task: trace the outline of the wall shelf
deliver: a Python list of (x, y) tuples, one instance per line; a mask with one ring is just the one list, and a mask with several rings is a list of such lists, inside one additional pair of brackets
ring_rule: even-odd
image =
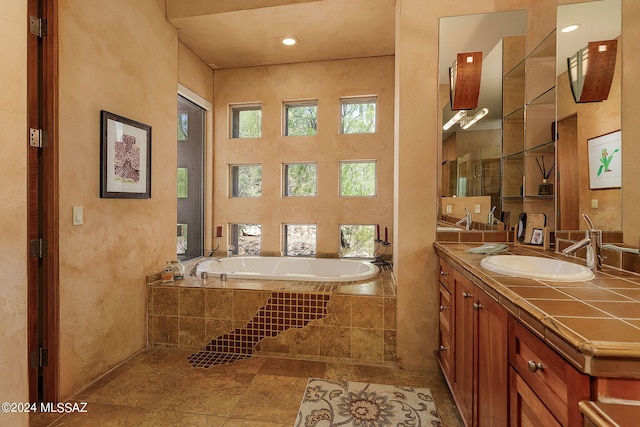
[(551, 231), (555, 230), (555, 194), (539, 194), (539, 192), (555, 188), (555, 173), (551, 173), (545, 182), (551, 186), (539, 187), (543, 182), (543, 176), (538, 163), (544, 162), (545, 173), (555, 164), (555, 138), (552, 128), (555, 118), (556, 88), (555, 58), (556, 48), (556, 33), (554, 29), (529, 55), (525, 55), (522, 40), (503, 40), (503, 64), (509, 63), (511, 67), (503, 71), (503, 127), (502, 188), (501, 207), (503, 212), (509, 212), (512, 226), (521, 212), (536, 213), (544, 213), (547, 217), (547, 225)]

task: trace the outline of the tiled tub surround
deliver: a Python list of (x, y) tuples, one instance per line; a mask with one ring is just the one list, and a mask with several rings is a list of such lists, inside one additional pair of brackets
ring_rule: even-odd
[[(555, 282), (506, 276), (480, 268), (480, 262), (484, 255), (465, 252), (470, 248), (480, 245), (472, 243), (448, 243), (440, 242), (435, 244), (437, 254), (447, 261), (495, 299), (512, 315), (530, 328), (551, 347), (584, 373), (600, 377), (619, 377), (640, 378), (640, 278), (638, 274), (605, 266), (601, 272), (595, 272), (594, 279), (583, 282)], [(572, 260), (556, 252), (529, 249), (525, 247), (511, 245), (509, 252), (514, 254), (544, 256), (566, 260)]]
[(207, 367), (213, 364), (225, 363), (258, 354), (286, 357), (352, 361), (373, 364), (393, 363), (396, 358), (396, 308), (395, 285), (390, 271), (383, 271), (375, 278), (368, 281), (335, 283), (229, 279), (222, 281), (218, 278), (204, 280), (190, 277), (170, 283), (153, 282), (148, 287), (148, 345), (194, 350), (190, 360), (193, 366)]

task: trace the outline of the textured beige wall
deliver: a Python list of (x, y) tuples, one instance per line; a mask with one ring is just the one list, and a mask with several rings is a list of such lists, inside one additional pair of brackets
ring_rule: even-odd
[[(339, 247), (338, 224), (380, 224), (380, 228), (388, 227), (391, 239), (393, 188), (393, 57), (309, 63), (215, 71), (214, 110), (215, 119), (214, 196), (215, 202), (213, 216), (216, 225), (232, 223), (262, 223), (262, 251), (279, 253), (282, 249), (282, 223), (317, 224), (317, 253), (337, 254)], [(340, 96), (378, 95), (377, 128), (376, 134), (339, 135)], [(369, 198), (339, 198), (338, 160), (377, 160), (378, 196)], [(318, 136), (282, 136), (282, 102), (301, 99), (318, 99)], [(314, 197), (282, 197), (282, 162), (317, 161), (318, 173), (318, 195)], [(228, 139), (228, 104), (261, 102), (263, 116), (262, 139)], [(228, 164), (262, 163), (262, 198), (228, 198)], [(223, 241), (221, 247), (226, 247), (227, 242)]]
[(638, 159), (640, 159), (640, 127), (637, 123), (640, 112), (640, 103), (637, 96), (640, 92), (640, 82), (637, 77), (640, 69), (640, 10), (640, 2), (633, 0), (622, 0), (622, 89), (622, 138), (623, 152), (622, 209), (623, 238), (625, 243), (636, 247), (640, 246), (640, 215), (638, 215), (638, 204), (640, 200), (640, 185), (638, 185)]
[[(4, 160), (0, 173), (0, 234), (0, 264), (3, 274), (0, 296), (0, 338), (3, 349), (0, 354), (0, 402), (28, 402), (27, 361), (27, 326), (26, 305), (27, 283), (27, 225), (26, 221), (27, 141), (26, 67), (27, 39), (26, 25), (27, 0), (0, 2), (0, 55), (3, 59), (0, 63), (0, 158)], [(28, 414), (0, 412), (0, 425), (13, 426), (28, 425)]]
[[(178, 42), (176, 29), (165, 20), (163, 0), (134, 2), (123, 0), (106, 2), (95, 0), (63, 0), (59, 3), (59, 88), (60, 322), (60, 399), (65, 398), (144, 346), (146, 342), (145, 275), (160, 269), (166, 260), (175, 258), (176, 190), (176, 139)], [(139, 200), (99, 199), (100, 113), (102, 109), (152, 126), (152, 198)], [(72, 206), (84, 206), (84, 226), (71, 226)]]

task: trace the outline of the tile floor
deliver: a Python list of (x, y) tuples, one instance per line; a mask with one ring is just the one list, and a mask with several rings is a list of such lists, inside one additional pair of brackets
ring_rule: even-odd
[(293, 427), (308, 378), (315, 377), (337, 380), (345, 380), (430, 388), (445, 427), (463, 426), (443, 377), (439, 371), (403, 371), (396, 368), (328, 362), (272, 358), (258, 356), (227, 365), (220, 365), (205, 369), (191, 367), (185, 360), (191, 352), (165, 349), (150, 348), (141, 352), (74, 396), (68, 402), (87, 402), (86, 412), (63, 415), (51, 414), (38, 414), (31, 417), (29, 426), (196, 426), (219, 427)]

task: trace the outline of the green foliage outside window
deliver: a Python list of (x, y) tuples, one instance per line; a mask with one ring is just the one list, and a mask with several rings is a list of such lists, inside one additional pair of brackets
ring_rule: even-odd
[(376, 192), (376, 162), (341, 162), (340, 167), (340, 195), (348, 197), (360, 197), (375, 196)]
[(232, 107), (231, 110), (232, 129), (231, 136), (233, 138), (257, 138), (261, 137), (262, 123), (262, 111), (261, 106), (254, 106), (242, 106)]
[(302, 136), (317, 135), (317, 104), (310, 104), (292, 105), (294, 104), (285, 106), (286, 116), (286, 136)]
[(374, 258), (374, 225), (340, 225), (340, 238), (341, 244), (340, 253), (342, 257), (363, 258)]
[(182, 168), (178, 167), (177, 170), (177, 198), (188, 198), (188, 168)]
[(317, 196), (317, 165), (314, 163), (298, 163), (296, 164), (289, 164), (285, 165), (285, 196)]
[(231, 177), (232, 187), (231, 192), (233, 197), (257, 197), (261, 196), (262, 184), (262, 172), (261, 165), (239, 165), (231, 167)]
[(342, 133), (346, 134), (376, 133), (376, 99), (366, 98), (368, 99), (350, 99), (342, 101)]

